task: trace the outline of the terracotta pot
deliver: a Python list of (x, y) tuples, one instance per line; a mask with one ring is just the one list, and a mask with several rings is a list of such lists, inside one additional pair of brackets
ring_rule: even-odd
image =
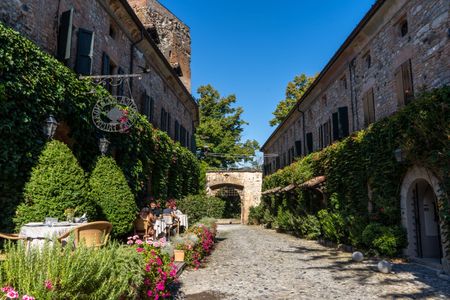
[(185, 255), (184, 250), (174, 250), (174, 261), (178, 262), (182, 262), (184, 261), (184, 257)]

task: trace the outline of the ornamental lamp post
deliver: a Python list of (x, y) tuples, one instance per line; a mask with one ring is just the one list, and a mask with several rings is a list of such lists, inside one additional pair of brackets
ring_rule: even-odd
[(48, 139), (52, 139), (56, 131), (58, 124), (57, 120), (55, 119), (53, 115), (49, 115), (49, 116), (46, 120), (43, 129), (44, 134), (46, 135)]
[(107, 153), (109, 145), (110, 145), (110, 142), (104, 137), (103, 137), (99, 139), (99, 149), (101, 153), (103, 156)]

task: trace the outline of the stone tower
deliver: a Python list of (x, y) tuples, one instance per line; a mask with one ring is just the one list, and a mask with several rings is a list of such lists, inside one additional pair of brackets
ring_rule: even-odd
[(179, 19), (169, 10), (156, 0), (127, 0), (136, 13), (150, 35), (173, 68), (187, 89), (191, 92), (191, 71), (190, 67), (191, 55), (191, 45), (190, 28)]

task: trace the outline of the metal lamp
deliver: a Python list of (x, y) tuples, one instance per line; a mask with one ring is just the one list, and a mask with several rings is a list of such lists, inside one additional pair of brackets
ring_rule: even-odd
[(46, 119), (45, 124), (43, 128), (44, 133), (47, 137), (48, 139), (52, 139), (56, 131), (58, 124), (57, 120), (55, 119), (53, 115), (48, 115), (50, 116)]
[(110, 142), (104, 137), (103, 137), (99, 139), (99, 149), (102, 155), (105, 155), (107, 153), (109, 145), (110, 145)]
[(401, 148), (398, 148), (393, 151), (395, 158), (397, 162), (402, 162), (404, 159), (404, 153)]

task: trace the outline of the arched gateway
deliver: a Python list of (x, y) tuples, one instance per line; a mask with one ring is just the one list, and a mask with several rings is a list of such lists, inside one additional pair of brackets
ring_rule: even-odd
[(251, 206), (255, 206), (260, 204), (262, 180), (262, 173), (259, 171), (215, 171), (207, 172), (206, 176), (207, 186), (206, 185), (207, 194), (219, 197), (225, 200), (228, 214), (225, 218), (237, 218), (241, 220), (241, 223), (246, 224), (248, 221), (249, 210)]
[(439, 263), (442, 263), (444, 268), (448, 270), (448, 266), (449, 257), (446, 256), (445, 249), (446, 242), (443, 237), (441, 224), (439, 218), (439, 214), (437, 200), (440, 195), (440, 183), (437, 177), (430, 171), (422, 167), (414, 166), (406, 174), (403, 180), (401, 190), (401, 212), (402, 224), (407, 230), (408, 242), (408, 246), (405, 250), (407, 256), (425, 259)]

